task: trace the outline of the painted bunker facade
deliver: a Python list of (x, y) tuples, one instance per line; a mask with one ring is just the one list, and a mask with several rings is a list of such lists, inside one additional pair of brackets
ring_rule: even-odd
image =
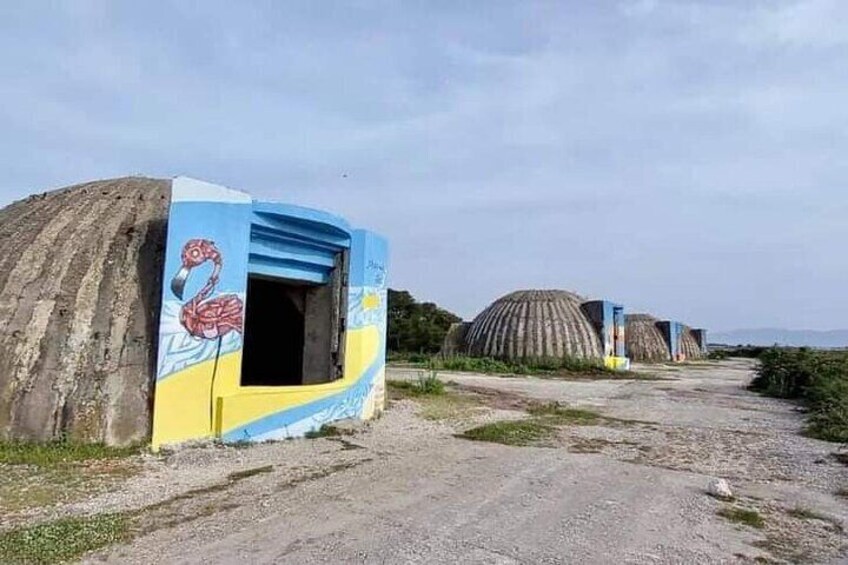
[(154, 445), (214, 437), (227, 441), (251, 441), (297, 436), (340, 418), (369, 418), (382, 409), (384, 401), (387, 243), (378, 234), (353, 228), (341, 218), (314, 209), (252, 200), (248, 194), (180, 176), (172, 181), (133, 177), (87, 183), (27, 198), (0, 210), (0, 437), (43, 440), (64, 437), (118, 444), (150, 439)]

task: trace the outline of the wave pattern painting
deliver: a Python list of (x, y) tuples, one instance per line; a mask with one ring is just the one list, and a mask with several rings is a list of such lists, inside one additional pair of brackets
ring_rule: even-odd
[(240, 350), (242, 346), (241, 334), (237, 332), (230, 332), (221, 339), (220, 352), (218, 350), (218, 340), (206, 340), (191, 336), (181, 324), (179, 318), (182, 305), (179, 301), (168, 300), (163, 303), (160, 325), (160, 342), (158, 354), (158, 362), (159, 372), (157, 376), (157, 381), (163, 379), (190, 366), (215, 358), (216, 354), (222, 355)]

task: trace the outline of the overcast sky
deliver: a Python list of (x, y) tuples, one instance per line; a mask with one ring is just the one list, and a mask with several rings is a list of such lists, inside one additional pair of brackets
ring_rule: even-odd
[(161, 177), (185, 174), (252, 192), (254, 196), (326, 208), (389, 237), (392, 253), (390, 284), (470, 317), (499, 295), (518, 288), (565, 288), (713, 330), (766, 326), (824, 329), (848, 326), (848, 2), (843, 0), (751, 1), (525, 1), (305, 2), (2, 2), (0, 16), (0, 205), (42, 189), (133, 173)]

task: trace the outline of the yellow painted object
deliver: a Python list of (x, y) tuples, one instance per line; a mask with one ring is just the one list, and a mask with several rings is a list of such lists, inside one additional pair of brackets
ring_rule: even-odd
[(237, 351), (229, 354), (222, 355), (218, 362), (215, 391), (210, 391), (215, 360), (211, 359), (181, 370), (158, 382), (156, 386), (156, 402), (153, 420), (152, 446), (155, 451), (161, 445), (212, 437), (213, 423), (210, 401), (214, 396), (234, 393), (240, 388), (238, 384), (241, 364), (241, 352)]
[(630, 370), (630, 359), (626, 357), (608, 356), (604, 360), (605, 367), (609, 369), (616, 370)]
[(375, 292), (366, 295), (363, 299), (363, 310), (366, 311), (375, 309), (380, 307), (381, 303), (380, 295)]
[(279, 412), (308, 404), (346, 390), (365, 375), (366, 370), (377, 358), (379, 350), (379, 333), (375, 327), (367, 327), (349, 332), (343, 379), (332, 382), (320, 384), (279, 387), (244, 387), (236, 386), (236, 391), (228, 395), (219, 397), (219, 421), (216, 427), (217, 437), (221, 437), (236, 429)]
[(382, 359), (380, 330), (376, 325), (348, 331), (343, 378), (334, 382), (312, 385), (286, 386), (240, 386), (241, 352), (235, 352), (220, 356), (213, 390), (211, 390), (214, 360), (206, 361), (179, 371), (157, 383), (157, 401), (153, 422), (152, 448), (156, 451), (160, 446), (195, 439), (222, 438), (228, 433), (279, 413), (312, 403), (346, 391), (366, 377), (370, 367), (380, 366), (373, 376), (370, 393), (363, 404), (361, 418), (370, 418), (383, 410), (385, 394), (385, 377)]

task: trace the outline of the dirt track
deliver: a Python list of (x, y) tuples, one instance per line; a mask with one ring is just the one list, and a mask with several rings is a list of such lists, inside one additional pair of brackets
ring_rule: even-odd
[[(837, 446), (799, 436), (803, 416), (790, 404), (759, 397), (744, 390), (751, 365), (743, 361), (662, 370), (668, 380), (580, 382), (451, 374), (441, 376), (462, 386), (497, 391), (485, 397), (484, 408), (468, 403), (434, 421), (421, 417), (422, 406), (408, 399), (396, 402), (384, 417), (343, 438), (286, 442), (243, 449), (187, 449), (164, 460), (149, 461), (147, 471), (130, 482), (123, 491), (78, 505), (78, 510), (99, 511), (147, 505), (162, 500), (171, 500), (150, 515), (150, 534), (91, 558), (91, 562), (140, 563), (689, 563), (748, 562), (757, 557), (778, 561), (839, 562), (848, 541), (841, 527), (848, 524), (848, 502), (833, 493), (848, 486), (848, 469), (832, 458)], [(607, 416), (633, 421), (561, 428), (554, 443), (540, 447), (514, 447), (456, 439), (453, 434), (478, 422), (523, 416), (514, 405), (523, 398), (563, 401), (575, 406), (594, 407)], [(735, 506), (756, 509), (766, 521), (763, 529), (734, 524), (716, 514), (727, 504), (705, 495), (704, 488), (711, 477), (727, 477), (739, 497)], [(257, 469), (270, 464), (273, 468), (236, 481), (222, 482), (233, 469)], [(414, 372), (394, 369), (388, 378), (409, 378)], [(797, 515), (799, 508), (811, 511), (817, 517)]]

